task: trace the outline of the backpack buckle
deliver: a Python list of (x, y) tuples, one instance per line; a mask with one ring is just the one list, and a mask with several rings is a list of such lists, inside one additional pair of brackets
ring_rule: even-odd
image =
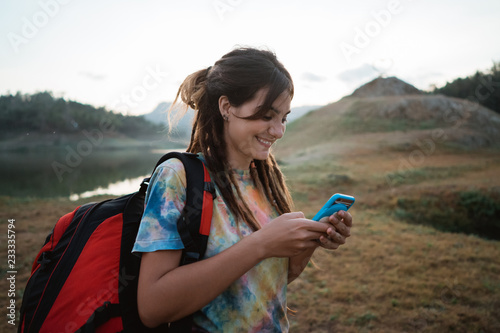
[(213, 197), (214, 200), (216, 197), (216, 193), (214, 184), (211, 182), (205, 182), (204, 185), (204, 191), (206, 191), (210, 193)]
[(198, 252), (188, 251), (187, 250), (184, 254), (183, 261), (182, 259), (183, 264), (181, 265), (190, 264), (199, 261), (200, 255)]

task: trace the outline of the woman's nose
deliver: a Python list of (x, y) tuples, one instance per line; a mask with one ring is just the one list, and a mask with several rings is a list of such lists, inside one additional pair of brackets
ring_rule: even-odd
[(277, 139), (281, 139), (283, 137), (285, 130), (285, 124), (284, 124), (280, 121), (273, 121), (269, 129), (269, 134), (273, 136), (273, 137)]

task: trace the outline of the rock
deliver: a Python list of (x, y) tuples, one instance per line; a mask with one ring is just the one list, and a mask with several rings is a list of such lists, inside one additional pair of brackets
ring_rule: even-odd
[(408, 95), (423, 94), (422, 92), (413, 86), (395, 77), (383, 78), (380, 77), (367, 83), (354, 91), (351, 97), (368, 97), (391, 96), (397, 96)]

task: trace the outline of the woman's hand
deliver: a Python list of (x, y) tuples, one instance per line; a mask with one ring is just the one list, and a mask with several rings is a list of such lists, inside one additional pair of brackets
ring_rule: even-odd
[(352, 216), (346, 211), (339, 211), (334, 214), (328, 217), (321, 218), (320, 222), (331, 225), (330, 226), (327, 231), (328, 236), (323, 235), (319, 238), (320, 246), (326, 249), (337, 249), (340, 245), (345, 244), (346, 238), (350, 236), (350, 230), (352, 226)]
[(259, 237), (259, 243), (262, 244), (262, 248), (265, 252), (264, 257), (291, 257), (299, 254), (306, 250), (314, 250), (318, 245), (317, 240), (328, 236), (327, 231), (333, 227), (329, 224), (316, 222), (305, 218), (303, 212), (294, 212), (284, 214), (266, 224), (263, 228), (253, 233)]

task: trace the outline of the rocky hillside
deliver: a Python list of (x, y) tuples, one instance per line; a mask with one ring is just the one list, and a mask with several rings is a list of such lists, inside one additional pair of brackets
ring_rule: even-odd
[(365, 84), (354, 91), (351, 97), (370, 97), (391, 96), (414, 95), (418, 95), (423, 93), (413, 86), (395, 77), (390, 77), (388, 78), (378, 78)]
[[(387, 145), (400, 148), (420, 139), (438, 137), (449, 145), (470, 149), (494, 146), (500, 144), (500, 115), (478, 104), (466, 100), (438, 95), (424, 94), (414, 87), (396, 78), (378, 78), (360, 87), (351, 95), (308, 114), (289, 125), (284, 139), (279, 144), (278, 153), (284, 156), (298, 153), (305, 156), (313, 151), (324, 152), (350, 147), (357, 142), (364, 145)], [(370, 140), (365, 142), (363, 138), (370, 136)], [(354, 135), (353, 139), (347, 138)]]

